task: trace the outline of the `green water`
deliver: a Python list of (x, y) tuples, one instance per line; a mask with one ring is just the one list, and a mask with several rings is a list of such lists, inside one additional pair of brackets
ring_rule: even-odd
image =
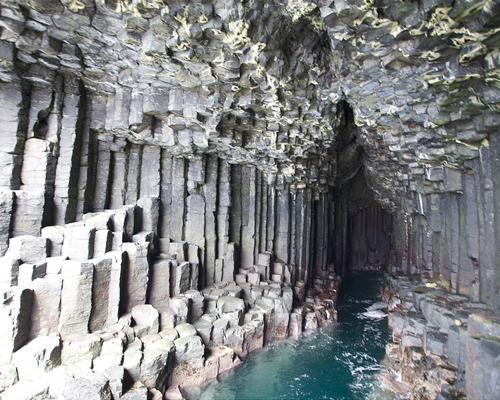
[(378, 275), (364, 273), (349, 277), (344, 283), (339, 309), (339, 322), (323, 329), (312, 336), (302, 338), (296, 341), (288, 341), (251, 354), (242, 365), (218, 382), (209, 385), (201, 394), (202, 400), (269, 400), (278, 399), (289, 400), (296, 399), (313, 400), (318, 399), (351, 400), (380, 399), (388, 397), (379, 387), (376, 375), (381, 369), (380, 362), (382, 361), (389, 334), (386, 318), (378, 320), (370, 319), (362, 315), (371, 304), (380, 301), (380, 290), (383, 279)]

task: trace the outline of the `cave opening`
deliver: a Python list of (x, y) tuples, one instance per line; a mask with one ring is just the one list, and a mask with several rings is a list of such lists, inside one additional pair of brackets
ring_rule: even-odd
[(390, 259), (392, 243), (392, 215), (377, 202), (375, 194), (370, 185), (364, 165), (366, 155), (360, 140), (359, 130), (354, 122), (354, 113), (350, 105), (342, 100), (338, 109), (340, 125), (336, 144), (337, 174), (334, 196), (335, 202), (334, 260), (336, 271), (343, 276), (348, 275), (353, 272), (366, 271), (375, 271), (382, 272)]

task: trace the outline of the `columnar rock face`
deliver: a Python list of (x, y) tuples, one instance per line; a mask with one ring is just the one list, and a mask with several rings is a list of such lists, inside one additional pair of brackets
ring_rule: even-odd
[[(235, 270), (235, 243), (227, 243), (222, 273), (215, 283), (204, 285), (200, 283), (204, 265), (201, 258), (203, 248), (192, 243), (171, 241), (158, 237), (158, 206), (158, 198), (140, 198), (136, 205), (84, 215), (80, 222), (58, 226), (56, 235), (51, 239), (27, 235), (13, 237), (1, 265), (8, 280), (2, 281), (1, 331), (0, 396), (6, 399), (33, 399), (41, 397), (59, 399), (90, 397), (99, 399), (142, 398), (205, 383), (237, 365), (249, 353), (275, 341), (310, 332), (336, 319), (336, 303), (340, 280), (333, 272), (317, 275), (305, 298), (302, 280), (292, 281), (289, 274), (291, 266), (276, 261), (271, 278), (272, 253), (257, 253), (257, 264)], [(95, 254), (97, 248), (105, 250), (110, 237), (120, 237), (102, 254)], [(62, 255), (46, 256), (54, 243)], [(127, 225), (130, 229), (132, 241), (123, 241)], [(106, 235), (88, 234), (106, 230)]]
[(432, 282), (427, 282), (412, 278), (389, 278), (385, 293), (389, 306), (389, 323), (392, 329), (393, 342), (387, 346), (388, 360), (391, 368), (398, 372), (400, 379), (396, 381), (393, 376), (387, 375), (383, 377), (386, 384), (411, 398), (438, 398), (442, 397), (480, 399), (495, 399), (499, 392), (497, 359), (500, 348), (498, 341), (500, 321), (497, 315), (488, 310), (484, 304), (472, 302), (464, 296), (447, 293), (445, 289)]
[[(0, 145), (0, 322), (0, 390), (9, 398), (68, 398), (77, 390), (93, 398), (143, 398), (163, 392), (175, 398), (178, 385), (202, 383), (237, 364), (249, 352), (271, 342), (314, 329), (333, 318), (338, 278), (351, 269), (384, 269), (394, 274), (418, 276), (494, 313), (500, 312), (500, 179), (498, 18), (500, 6), (494, 1), (401, 1), (257, 0), (250, 2), (208, 0), (189, 2), (159, 0), (3, 0), (0, 9), (0, 125), (3, 133)], [(474, 399), (487, 381), (472, 376), (485, 373), (479, 369), (466, 373), (466, 392)], [(473, 336), (498, 340), (498, 331), (472, 323)], [(470, 339), (470, 357), (477, 357), (485, 342)], [(494, 346), (489, 346), (489, 360), (500, 354)], [(23, 380), (50, 375), (27, 386)]]

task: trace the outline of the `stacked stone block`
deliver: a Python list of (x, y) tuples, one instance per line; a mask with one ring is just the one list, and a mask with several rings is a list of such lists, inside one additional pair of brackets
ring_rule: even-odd
[[(11, 239), (6, 255), (2, 259), (2, 304), (0, 310), (3, 350), (0, 365), (3, 396), (29, 398), (39, 395), (68, 396), (79, 386), (92, 396), (126, 398), (135, 394), (140, 386), (151, 395), (207, 382), (235, 366), (249, 353), (275, 341), (308, 332), (335, 319), (334, 309), (338, 286), (325, 284), (318, 286), (324, 297), (334, 300), (305, 304), (295, 297), (289, 284), (268, 279), (273, 257), (269, 252), (258, 254), (258, 266), (244, 270), (246, 279), (234, 281), (235, 245), (227, 243), (220, 280), (199, 292), (200, 256), (199, 246), (193, 243), (173, 242), (167, 247), (170, 255), (151, 245), (157, 240), (158, 222), (157, 199), (149, 197), (138, 201), (136, 205), (84, 215), (81, 221), (65, 225), (44, 228), (43, 236), (19, 236)], [(118, 243), (116, 250), (108, 246), (109, 238), (116, 234), (133, 240)], [(307, 324), (307, 314), (317, 322), (313, 328)]]

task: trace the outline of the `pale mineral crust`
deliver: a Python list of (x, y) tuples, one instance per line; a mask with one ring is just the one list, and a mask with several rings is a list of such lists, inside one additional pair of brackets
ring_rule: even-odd
[[(387, 0), (195, 0), (2, 0), (0, 10), (0, 398), (109, 399), (183, 398), (183, 387), (204, 384), (239, 364), (249, 353), (273, 342), (313, 332), (335, 319), (339, 283), (349, 270), (383, 270), (401, 278), (389, 280), (386, 299), (397, 299), (390, 317), (394, 343), (387, 353), (399, 362), (403, 388), (417, 396), (466, 396), (470, 399), (493, 399), (498, 392), (500, 327), (500, 221), (499, 54), (500, 5), (498, 1), (462, 0), (391, 1)], [(437, 375), (429, 374), (430, 366), (437, 366)]]

